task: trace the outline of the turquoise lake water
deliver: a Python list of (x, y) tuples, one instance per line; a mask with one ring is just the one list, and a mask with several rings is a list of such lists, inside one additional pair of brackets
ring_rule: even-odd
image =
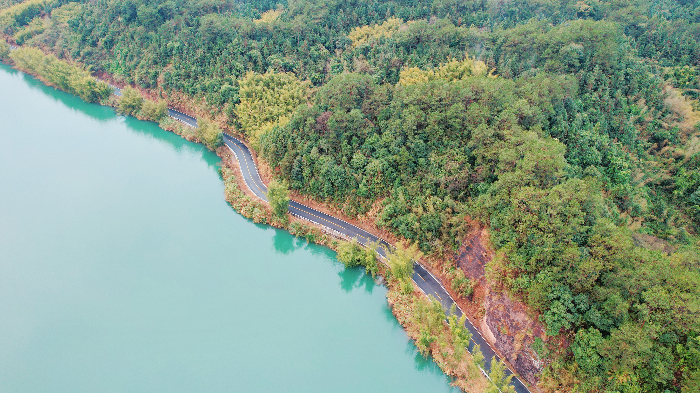
[(78, 98), (43, 85), (31, 78), (0, 64), (0, 392), (455, 392), (434, 362), (422, 358), (390, 312), (384, 290), (359, 270), (345, 270), (332, 251), (295, 238), (283, 231), (255, 224), (239, 215), (225, 203), (215, 155), (199, 145), (190, 143), (149, 123), (117, 115), (111, 108), (85, 103)]

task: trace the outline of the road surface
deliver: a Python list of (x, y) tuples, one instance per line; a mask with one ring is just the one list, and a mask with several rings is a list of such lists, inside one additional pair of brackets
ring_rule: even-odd
[[(367, 246), (373, 243), (378, 244), (377, 253), (386, 260), (387, 251), (394, 249), (389, 243), (366, 231), (344, 221), (294, 201), (289, 201), (289, 212), (293, 215), (323, 226), (348, 238), (355, 238), (360, 244)], [(257, 167), (247, 146), (240, 140), (224, 133), (223, 140), (227, 147), (234, 153), (241, 169), (245, 183), (252, 193), (263, 201), (267, 201), (267, 188), (258, 173)], [(419, 263), (415, 261), (413, 280), (426, 295), (430, 295), (439, 301), (448, 311), (455, 303), (439, 281)], [(475, 345), (479, 345), (484, 356), (486, 371), (490, 368), (491, 362), (500, 358), (470, 320), (466, 318), (465, 327), (473, 334), (469, 346), (470, 353)], [(195, 118), (172, 109), (168, 107), (168, 115), (186, 125), (197, 128), (197, 122)], [(528, 389), (516, 375), (511, 382), (516, 393), (530, 393)], [(122, 96), (121, 91), (118, 87), (111, 85), (116, 96)], [(456, 306), (456, 315), (461, 317), (462, 311)], [(506, 370), (509, 375), (513, 374), (510, 369)], [(11, 50), (18, 49), (14, 46), (10, 45)]]
[[(295, 216), (323, 226), (348, 238), (354, 238), (362, 245), (378, 244), (377, 253), (386, 260), (387, 251), (394, 249), (388, 242), (364, 230), (344, 221), (294, 201), (289, 201), (289, 212)], [(258, 172), (256, 164), (248, 147), (240, 140), (228, 134), (223, 134), (223, 142), (233, 152), (241, 169), (244, 182), (253, 194), (262, 200), (267, 202), (267, 189)], [(450, 310), (454, 301), (441, 284), (421, 263), (415, 262), (413, 280), (422, 291), (440, 301), (446, 310)], [(484, 357), (484, 371), (489, 369), (492, 361), (500, 359), (493, 349), (470, 320), (466, 318), (464, 326), (473, 334), (469, 344), (470, 354), (475, 345), (479, 345)], [(168, 108), (168, 115), (188, 126), (197, 128), (197, 120), (193, 117)], [(516, 375), (510, 382), (516, 393), (531, 393)], [(122, 96), (119, 88), (113, 86), (115, 95)], [(456, 306), (456, 315), (461, 317), (462, 311)], [(512, 370), (506, 369), (507, 375), (513, 375)]]
[[(321, 225), (331, 230), (339, 233), (349, 238), (355, 238), (360, 244), (367, 246), (373, 243), (378, 244), (377, 253), (386, 259), (387, 250), (393, 250), (392, 246), (382, 239), (364, 230), (344, 221), (294, 201), (289, 201), (289, 212), (295, 216)], [(223, 139), (227, 147), (234, 153), (241, 169), (244, 181), (252, 193), (262, 200), (267, 201), (267, 189), (259, 175), (256, 165), (248, 148), (243, 142), (232, 136), (224, 134)], [(443, 305), (449, 311), (455, 303), (439, 281), (420, 264), (415, 262), (413, 280), (426, 295), (431, 295)], [(499, 358), (489, 344), (482, 336), (478, 329), (467, 318), (465, 325), (473, 335), (469, 345), (470, 353), (475, 345), (479, 345), (485, 360), (485, 370), (489, 369), (492, 361)], [(510, 383), (517, 393), (529, 393), (529, 389), (515, 376)], [(456, 306), (456, 315), (461, 317), (462, 311)]]

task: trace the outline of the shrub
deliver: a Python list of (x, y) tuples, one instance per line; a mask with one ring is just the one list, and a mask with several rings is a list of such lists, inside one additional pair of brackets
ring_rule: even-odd
[(451, 265), (448, 271), (447, 275), (451, 282), (451, 286), (452, 290), (456, 292), (460, 297), (466, 298), (472, 295), (473, 291), (473, 284), (471, 280), (465, 276), (464, 272), (460, 268)]
[(423, 356), (427, 356), (430, 352), (430, 346), (436, 339), (436, 337), (430, 333), (427, 329), (421, 329), (419, 339), (417, 340), (416, 345), (418, 347), (419, 351)]
[(359, 266), (363, 266), (367, 274), (371, 274), (374, 278), (378, 272), (378, 264), (375, 250), (376, 248), (376, 244), (371, 244), (368, 248), (364, 248), (354, 239), (350, 242), (342, 242), (338, 247), (338, 252), (337, 256), (338, 260), (344, 264), (346, 268), (350, 268)]

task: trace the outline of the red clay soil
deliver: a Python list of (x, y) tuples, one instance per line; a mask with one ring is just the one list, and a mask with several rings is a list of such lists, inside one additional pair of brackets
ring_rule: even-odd
[(465, 238), (454, 258), (457, 264), (476, 285), (472, 298), (468, 300), (460, 299), (458, 303), (469, 317), (480, 329), (484, 337), (501, 356), (532, 386), (537, 385), (538, 377), (544, 364), (530, 347), (536, 336), (546, 340), (543, 327), (533, 312), (519, 299), (513, 297), (496, 283), (489, 283), (485, 275), (486, 266), (493, 261), (494, 252), (490, 244), (489, 232), (485, 229), (475, 228)]

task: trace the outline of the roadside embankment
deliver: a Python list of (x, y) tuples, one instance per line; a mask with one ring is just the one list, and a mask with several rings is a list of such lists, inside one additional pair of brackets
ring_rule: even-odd
[[(79, 95), (88, 102), (98, 102), (116, 107), (120, 112), (149, 120), (157, 120), (162, 128), (173, 132), (191, 141), (202, 143), (217, 153), (222, 160), (221, 175), (225, 185), (225, 196), (228, 203), (241, 214), (257, 223), (262, 223), (285, 229), (294, 235), (337, 250), (339, 243), (338, 238), (347, 240), (362, 236), (365, 245), (376, 242), (391, 248), (384, 240), (355, 225), (294, 201), (290, 206), (291, 215), (281, 218), (274, 215), (268, 204), (262, 202), (264, 196), (251, 197), (245, 190), (251, 190), (251, 185), (242, 172), (242, 165), (240, 157), (235, 164), (231, 149), (221, 146), (222, 134), (215, 124), (183, 116), (192, 120), (197, 127), (186, 124), (176, 115), (164, 116), (163, 103), (145, 100), (136, 89), (121, 89), (119, 99), (111, 94), (114, 88), (92, 76), (82, 67), (70, 64), (32, 48), (26, 50), (20, 48), (12, 51), (10, 57), (18, 68), (37, 76), (43, 81), (71, 93)], [(453, 376), (458, 386), (467, 391), (479, 391), (471, 388), (490, 384), (478, 370), (483, 371), (488, 363), (492, 372), (499, 363), (493, 351), (488, 353), (488, 358), (483, 364), (478, 361), (480, 350), (473, 351), (476, 360), (469, 354), (470, 342), (476, 331), (475, 327), (463, 318), (459, 322), (459, 331), (454, 320), (449, 319), (445, 322), (445, 308), (454, 303), (439, 281), (426, 271), (414, 273), (412, 268), (407, 286), (389, 282), (389, 300), (396, 316), (425, 355), (430, 353), (446, 374)], [(66, 82), (54, 76), (61, 70), (68, 70), (76, 76), (72, 81)], [(250, 164), (257, 174), (257, 167), (246, 145), (244, 150), (250, 154)], [(434, 293), (440, 300), (428, 301), (425, 296)], [(266, 193), (266, 187), (258, 177), (259, 188)], [(422, 280), (426, 283), (423, 287), (415, 280)], [(391, 275), (388, 270), (383, 270), (385, 277)], [(521, 384), (519, 392), (528, 391)], [(428, 309), (433, 309), (432, 315), (425, 314)], [(460, 311), (454, 317), (462, 316)]]

